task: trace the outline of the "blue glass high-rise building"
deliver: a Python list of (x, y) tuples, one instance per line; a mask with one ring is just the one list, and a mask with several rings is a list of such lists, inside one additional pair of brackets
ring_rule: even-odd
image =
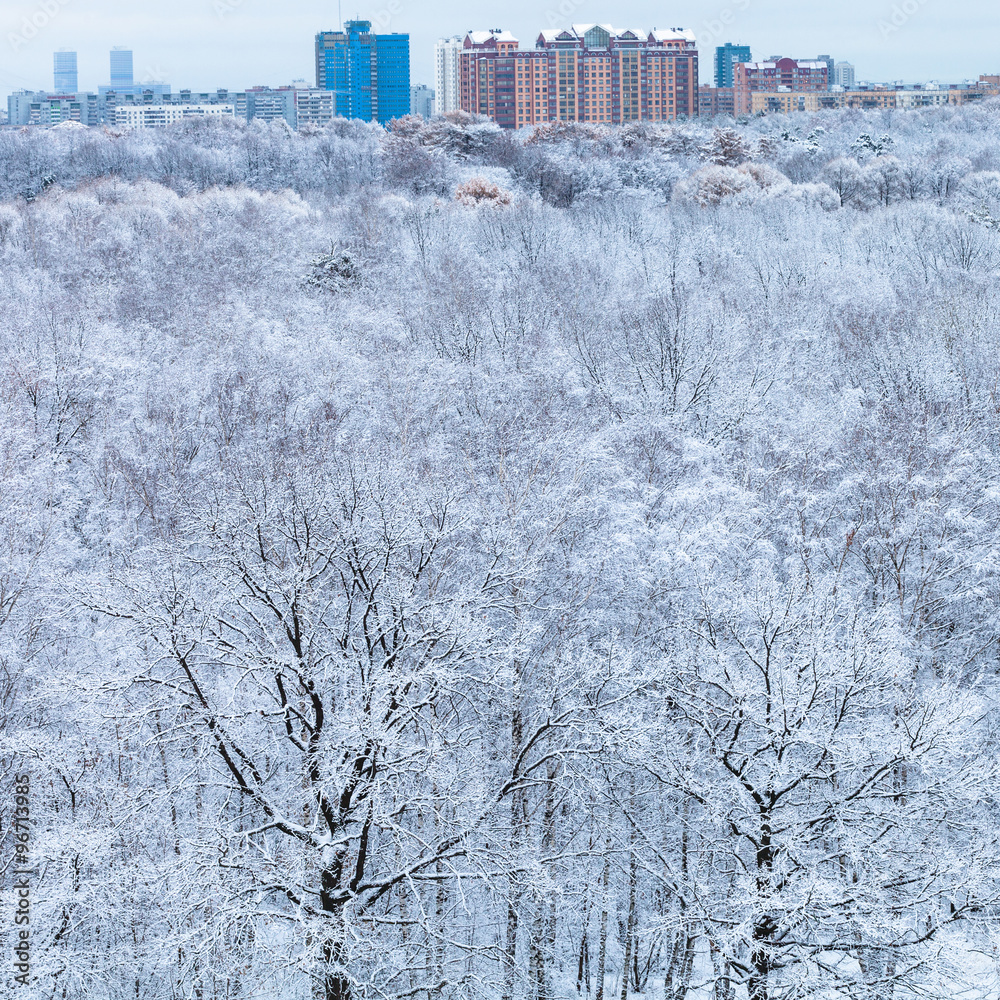
[(316, 37), (316, 87), (334, 92), (334, 113), (340, 116), (384, 123), (410, 113), (410, 66), (408, 34), (373, 34), (371, 21), (355, 20), (346, 22), (342, 31), (318, 33)]
[(75, 94), (78, 90), (77, 52), (63, 50), (54, 53), (54, 91), (58, 94)]
[(734, 66), (739, 63), (748, 63), (752, 61), (750, 46), (727, 43), (725, 45), (717, 47), (715, 53), (715, 87), (720, 88), (734, 88)]
[(110, 51), (110, 83), (98, 86), (99, 107), (102, 120), (113, 120), (116, 108), (124, 104), (159, 104), (161, 98), (171, 93), (171, 84), (155, 81), (139, 83), (134, 80), (132, 50), (116, 47)]
[(133, 54), (131, 50), (116, 48), (110, 52), (110, 84), (113, 89), (128, 87), (132, 86), (134, 82), (133, 71)]

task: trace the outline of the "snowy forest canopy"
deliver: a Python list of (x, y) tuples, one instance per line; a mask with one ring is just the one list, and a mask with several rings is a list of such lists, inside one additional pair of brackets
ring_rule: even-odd
[(1000, 102), (965, 109), (805, 115), (614, 129), (549, 125), (524, 138), (464, 115), (378, 127), (345, 121), (299, 135), (280, 125), (192, 122), (158, 131), (0, 131), (0, 745), (5, 913), (14, 913), (14, 777), (30, 779), (31, 996), (96, 1000), (449, 1000), (895, 998), (995, 997), (1000, 919), (998, 812), (1000, 601)]

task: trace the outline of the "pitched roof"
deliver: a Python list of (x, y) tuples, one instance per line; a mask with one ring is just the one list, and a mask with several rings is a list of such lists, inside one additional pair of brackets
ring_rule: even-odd
[(487, 31), (472, 31), (468, 32), (468, 36), (472, 43), (479, 45), (488, 43), (491, 39), (495, 40), (499, 43), (517, 43), (518, 39), (509, 31), (505, 30), (498, 32)]
[(653, 39), (658, 42), (673, 40), (682, 40), (694, 43), (696, 39), (695, 33), (689, 29), (655, 29), (649, 34)]

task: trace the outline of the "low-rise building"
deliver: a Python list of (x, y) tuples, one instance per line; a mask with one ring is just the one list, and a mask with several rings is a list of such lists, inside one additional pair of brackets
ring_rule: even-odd
[(829, 91), (829, 74), (827, 61), (780, 58), (762, 62), (736, 64), (734, 74), (735, 106), (737, 115), (753, 112), (753, 96), (758, 93), (774, 94), (778, 93), (811, 94)]
[(87, 126), (95, 126), (100, 123), (99, 102), (98, 95), (91, 92), (67, 93), (38, 92), (22, 90), (8, 96), (8, 125), (32, 125), (48, 127), (71, 121)]
[(889, 109), (897, 107), (897, 89), (881, 88), (846, 90), (838, 95), (841, 99), (837, 107), (852, 108), (865, 110), (882, 109)]
[(435, 116), (435, 101), (436, 95), (435, 90), (425, 85), (411, 85), (411, 114), (418, 115), (426, 119)]
[(816, 93), (802, 93), (784, 89), (780, 90), (756, 92), (750, 95), (750, 114), (786, 114), (803, 111), (820, 111), (820, 95)]
[(297, 127), (296, 92), (294, 87), (284, 87), (273, 89), (268, 87), (258, 86), (233, 95), (236, 117), (246, 120), (261, 120), (267, 122), (283, 119), (293, 129)]
[(896, 107), (902, 109), (911, 109), (929, 107), (935, 107), (949, 104), (949, 89), (936, 86), (905, 88), (896, 90)]
[(722, 115), (735, 116), (735, 91), (733, 87), (715, 87), (703, 84), (699, 89), (699, 115), (705, 117), (714, 117)]
[(115, 125), (131, 128), (150, 128), (161, 127), (190, 118), (235, 116), (235, 105), (231, 103), (201, 104), (170, 103), (151, 105), (123, 105), (115, 109)]

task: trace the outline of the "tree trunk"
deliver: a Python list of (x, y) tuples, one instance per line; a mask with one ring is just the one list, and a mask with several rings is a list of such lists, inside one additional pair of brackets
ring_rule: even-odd
[[(521, 893), (516, 874), (507, 878), (508, 902), (504, 959), (502, 1000), (513, 1000), (517, 965), (517, 941), (519, 926), (519, 909)], [(511, 817), (511, 839), (512, 855), (516, 860), (522, 840), (523, 831), (527, 821), (527, 804), (524, 790), (519, 787), (513, 790), (510, 797)], [(517, 760), (522, 750), (523, 736), (523, 717), (520, 702), (520, 665), (518, 665), (511, 720), (511, 760)]]
[(729, 964), (725, 957), (714, 944), (710, 942), (710, 952), (715, 975), (714, 992), (714, 1000), (735, 1000), (735, 989), (732, 983)]
[(628, 1000), (629, 975), (634, 945), (636, 918), (637, 890), (637, 858), (634, 848), (634, 829), (633, 832), (629, 860), (629, 896), (625, 938), (625, 949), (622, 973), (621, 993), (620, 994), (621, 1000)]
[[(673, 959), (671, 1000), (685, 1000), (692, 978), (697, 938), (693, 932), (687, 913), (687, 905), (683, 896), (679, 901), (681, 924), (680, 932), (675, 946)], [(683, 822), (681, 838), (681, 871), (683, 883), (687, 883), (689, 872), (689, 858), (690, 802), (685, 800), (683, 808)]]
[[(552, 882), (551, 861), (545, 865), (548, 880), (543, 893), (538, 902), (538, 921), (537, 950), (535, 967), (536, 977), (536, 995), (539, 1000), (553, 1000), (552, 969), (555, 962), (557, 920), (555, 888)], [(556, 841), (555, 826), (555, 791), (557, 771), (554, 761), (548, 766), (542, 829), (541, 849), (543, 857), (552, 858), (555, 852)]]
[(585, 887), (584, 894), (580, 944), (578, 954), (576, 989), (578, 993), (583, 992), (585, 985), (587, 995), (590, 996), (589, 949), (588, 928), (590, 913), (589, 882)]
[[(340, 936), (343, 931), (343, 907), (335, 901), (334, 896), (340, 886), (343, 864), (343, 855), (338, 855), (332, 865), (324, 866), (321, 871), (321, 883), (320, 900), (322, 912), (328, 916), (321, 953), (323, 971), (322, 980), (322, 1000), (351, 1000), (351, 984), (344, 972), (344, 943)], [(335, 936), (331, 937), (331, 929)]]
[(611, 848), (610, 831), (610, 814), (608, 821), (602, 877), (602, 895), (599, 937), (599, 945), (597, 978), (595, 1000), (604, 1000), (605, 986), (609, 908), (609, 892)]
[[(508, 905), (503, 977), (503, 1000), (513, 1000), (514, 984), (516, 969), (516, 949), (518, 929), (518, 910), (513, 898), (509, 898)], [(509, 884), (509, 893), (513, 896), (515, 889), (512, 880)]]

